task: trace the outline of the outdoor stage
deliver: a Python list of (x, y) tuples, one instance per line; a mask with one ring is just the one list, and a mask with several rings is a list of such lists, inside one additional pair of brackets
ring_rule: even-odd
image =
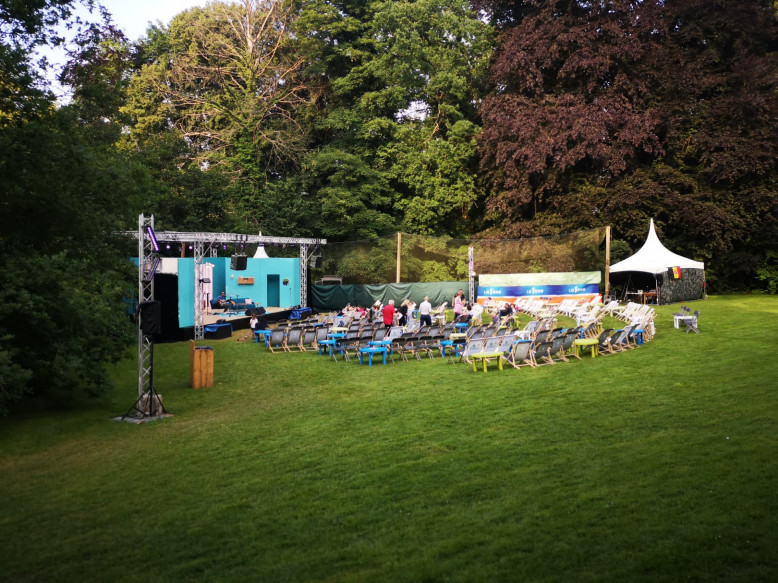
[[(194, 339), (194, 326), (180, 327), (179, 311), (178, 276), (159, 272), (155, 277), (155, 298), (161, 302), (161, 325), (162, 333), (155, 337), (155, 342), (176, 342)], [(250, 319), (245, 309), (226, 312), (219, 310), (207, 310), (204, 315), (204, 325), (215, 324), (220, 320), (230, 323), (233, 331), (248, 329)], [(281, 319), (287, 319), (291, 314), (293, 308), (265, 307), (266, 313), (260, 317), (271, 323)]]

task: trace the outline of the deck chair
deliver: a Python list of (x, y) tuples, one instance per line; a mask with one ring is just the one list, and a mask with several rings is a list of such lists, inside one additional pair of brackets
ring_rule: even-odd
[(403, 328), (400, 326), (394, 326), (389, 329), (388, 335), (384, 336), (384, 340), (390, 340), (394, 341), (395, 339), (400, 337), (403, 333)]
[(294, 349), (300, 349), (300, 343), (303, 329), (298, 327), (289, 328), (283, 347), (286, 351), (290, 352)]
[(505, 361), (509, 363), (517, 369), (526, 366), (534, 367), (537, 366), (533, 354), (531, 341), (527, 340), (521, 340), (513, 344), (511, 351), (505, 358)]
[(301, 351), (317, 350), (317, 345), (316, 333), (315, 329), (311, 328), (305, 328), (300, 339), (299, 347)]
[(413, 354), (415, 357), (415, 348), (416, 332), (403, 332), (400, 336), (393, 339), (392, 349), (399, 354), (403, 361), (407, 361), (408, 354)]
[(285, 349), (287, 328), (283, 327), (276, 327), (271, 332), (268, 347), (273, 354), (277, 349), (284, 351)]
[(632, 347), (630, 343), (629, 338), (634, 328), (633, 326), (628, 326), (623, 329), (617, 330), (609, 339), (609, 347), (610, 349), (608, 353), (612, 354), (618, 351), (620, 352)]
[(398, 351), (403, 360), (408, 361), (408, 355), (414, 356), (419, 361), (421, 358), (420, 352), (424, 351), (426, 348), (422, 346), (423, 339), (424, 337), (417, 335), (412, 335), (406, 338), (405, 338)]
[(315, 338), (317, 343), (322, 340), (326, 340), (328, 337), (328, 328), (324, 326), (320, 326), (315, 329)]
[(419, 336), (415, 344), (415, 348), (419, 357), (424, 353), (429, 358), (434, 358), (434, 351), (439, 350), (439, 343), (442, 337), (440, 331), (442, 327), (433, 326), (423, 335)]
[(561, 351), (564, 356), (574, 355), (574, 343), (576, 339), (580, 337), (578, 327), (570, 329), (565, 333), (562, 347)]
[(345, 361), (350, 361), (350, 355), (358, 356), (358, 352), (361, 340), (361, 332), (357, 330), (353, 331), (350, 330), (345, 337), (338, 342), (338, 349), (343, 356)]
[(563, 348), (566, 336), (567, 335), (563, 333), (557, 335), (553, 337), (551, 347), (548, 355), (552, 362), (553, 363), (557, 361), (569, 362), (564, 352)]
[(538, 365), (545, 364), (555, 364), (551, 355), (551, 351), (554, 341), (544, 339), (543, 341), (535, 344), (533, 358)]
[(614, 331), (613, 329), (608, 328), (603, 330), (597, 338), (598, 339), (597, 350), (598, 354), (612, 353), (613, 351), (610, 344), (610, 338)]
[(486, 341), (485, 337), (484, 338), (469, 339), (466, 344), (464, 349), (460, 355), (458, 361), (455, 361), (452, 355), (451, 362), (465, 362), (468, 364), (472, 364), (471, 355), (476, 353), (483, 352), (483, 348)]

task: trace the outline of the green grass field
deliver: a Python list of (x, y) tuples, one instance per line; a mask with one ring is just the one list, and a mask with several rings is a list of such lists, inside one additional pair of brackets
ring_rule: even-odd
[(329, 581), (778, 581), (778, 399), (776, 373), (778, 298), (730, 295), (689, 304), (702, 311), (699, 336), (671, 328), (673, 306), (659, 307), (655, 340), (626, 353), (530, 369), (481, 372), (440, 358), (369, 367), (320, 357), (313, 353), (272, 354), (252, 342), (214, 341), (216, 386), (202, 390), (190, 390), (188, 343), (157, 345), (155, 384), (173, 417), (137, 426), (108, 419), (125, 412), (136, 399), (136, 363), (130, 358), (115, 368), (117, 389), (107, 398), (70, 411), (11, 417), (0, 422), (0, 581)]

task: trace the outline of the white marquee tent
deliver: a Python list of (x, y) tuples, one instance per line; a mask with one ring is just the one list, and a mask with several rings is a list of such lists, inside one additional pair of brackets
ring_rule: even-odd
[(683, 269), (704, 269), (704, 263), (686, 258), (670, 251), (660, 242), (655, 230), (653, 219), (651, 219), (649, 232), (645, 242), (641, 249), (628, 258), (615, 264), (610, 267), (610, 273), (634, 271), (649, 273), (656, 275), (666, 273), (669, 268), (676, 267)]
[[(703, 296), (705, 287), (704, 272), (704, 263), (681, 256), (667, 249), (660, 241), (655, 230), (653, 219), (651, 219), (649, 230), (645, 243), (635, 254), (611, 266), (609, 270), (610, 274), (635, 273), (649, 274), (655, 283), (658, 294), (658, 303), (666, 304), (686, 300), (697, 299)], [(674, 274), (673, 268), (680, 268)]]

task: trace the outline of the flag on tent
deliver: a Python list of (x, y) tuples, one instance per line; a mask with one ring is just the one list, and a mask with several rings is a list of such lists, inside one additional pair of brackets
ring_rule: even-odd
[(672, 267), (673, 278), (676, 279), (681, 279), (681, 267), (677, 266), (676, 267)]

